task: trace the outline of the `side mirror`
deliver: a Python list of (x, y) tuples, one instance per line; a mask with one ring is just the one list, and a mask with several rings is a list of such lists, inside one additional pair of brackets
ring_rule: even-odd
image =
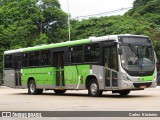
[(122, 48), (120, 46), (118, 49), (118, 54), (121, 55), (122, 55)]

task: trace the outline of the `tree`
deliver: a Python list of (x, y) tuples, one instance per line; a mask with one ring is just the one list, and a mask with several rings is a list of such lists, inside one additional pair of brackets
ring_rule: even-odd
[(87, 38), (91, 36), (101, 36), (115, 34), (127, 34), (125, 33), (134, 34), (138, 34), (138, 35), (142, 34), (146, 35), (150, 35), (150, 31), (156, 27), (156, 25), (147, 21), (146, 22), (144, 18), (143, 20), (143, 17), (136, 18), (129, 16), (113, 16), (107, 17), (108, 16), (104, 17), (96, 18), (91, 18), (86, 20), (78, 21), (71, 22), (72, 26), (70, 27), (72, 28), (71, 31), (72, 39), (82, 39)]
[(132, 9), (127, 12), (126, 15), (133, 16), (136, 14), (140, 14), (138, 15), (142, 16), (151, 22), (153, 22), (157, 24), (160, 24), (160, 1), (158, 0), (135, 0), (134, 4)]
[(61, 33), (61, 29), (60, 28), (64, 26), (65, 26), (65, 23), (67, 26), (67, 14), (62, 11), (60, 7), (60, 5), (58, 1), (59, 0), (39, 0), (38, 5), (38, 6), (40, 10), (41, 18), (38, 24), (39, 24), (40, 33), (44, 33), (48, 36), (49, 40), (48, 43), (50, 43), (59, 42), (56, 40), (59, 40), (63, 38), (63, 36), (59, 35)]
[(38, 36), (37, 31), (37, 27), (34, 23), (37, 12), (37, 8), (35, 4), (36, 2), (36, 0), (29, 0), (31, 1), (25, 0), (1, 0), (0, 7), (0, 57), (1, 64), (0, 65), (0, 70), (2, 70), (2, 60), (3, 51), (6, 50), (10, 49), (14, 49), (22, 47), (30, 46), (31, 45), (34, 38)]
[[(0, 62), (0, 68), (2, 71), (2, 55), (4, 50), (21, 48), (24, 47), (33, 46), (39, 44), (45, 44), (53, 42), (56, 42), (54, 37), (56, 37), (60, 30), (59, 28), (65, 24), (67, 24), (67, 14), (61, 10), (60, 5), (58, 0), (1, 0), (0, 3)], [(58, 35), (60, 40), (61, 36), (62, 35)]]

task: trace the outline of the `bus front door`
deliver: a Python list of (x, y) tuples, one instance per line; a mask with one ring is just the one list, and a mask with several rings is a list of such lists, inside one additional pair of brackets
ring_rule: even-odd
[(117, 49), (116, 45), (112, 45), (114, 46), (108, 46), (104, 48), (104, 65), (106, 69), (105, 82), (105, 88), (110, 89), (114, 89), (118, 88), (118, 81), (117, 77), (118, 73), (117, 75), (118, 67), (118, 60), (117, 53)]
[(55, 52), (53, 53), (53, 57), (54, 61), (53, 59), (53, 64), (56, 69), (56, 87), (64, 87), (65, 86), (64, 81), (64, 52)]

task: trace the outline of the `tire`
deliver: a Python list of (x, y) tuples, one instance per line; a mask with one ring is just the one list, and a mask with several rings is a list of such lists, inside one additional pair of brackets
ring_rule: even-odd
[(98, 83), (96, 79), (92, 79), (89, 83), (88, 91), (89, 95), (93, 97), (97, 97), (101, 96), (103, 91), (101, 90), (99, 90), (99, 88)]
[(67, 90), (54, 90), (55, 94), (64, 94), (66, 91)]
[(130, 90), (121, 90), (123, 91), (119, 91), (119, 94), (122, 96), (127, 96), (130, 92)]
[(31, 80), (28, 85), (28, 93), (32, 95), (41, 94), (42, 94), (43, 90), (44, 89), (38, 89), (36, 88), (36, 84), (34, 80)]

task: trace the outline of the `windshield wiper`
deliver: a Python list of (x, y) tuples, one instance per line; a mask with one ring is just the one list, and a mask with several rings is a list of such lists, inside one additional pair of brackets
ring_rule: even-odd
[(137, 50), (134, 48), (136, 47), (134, 47), (130, 44), (128, 45), (129, 47), (136, 56), (136, 57), (140, 58), (139, 57)]
[(132, 60), (132, 64), (135, 64), (136, 60), (136, 56), (139, 60), (139, 56), (138, 52), (135, 47), (130, 44), (128, 44), (128, 45), (131, 50), (135, 55), (134, 59)]

